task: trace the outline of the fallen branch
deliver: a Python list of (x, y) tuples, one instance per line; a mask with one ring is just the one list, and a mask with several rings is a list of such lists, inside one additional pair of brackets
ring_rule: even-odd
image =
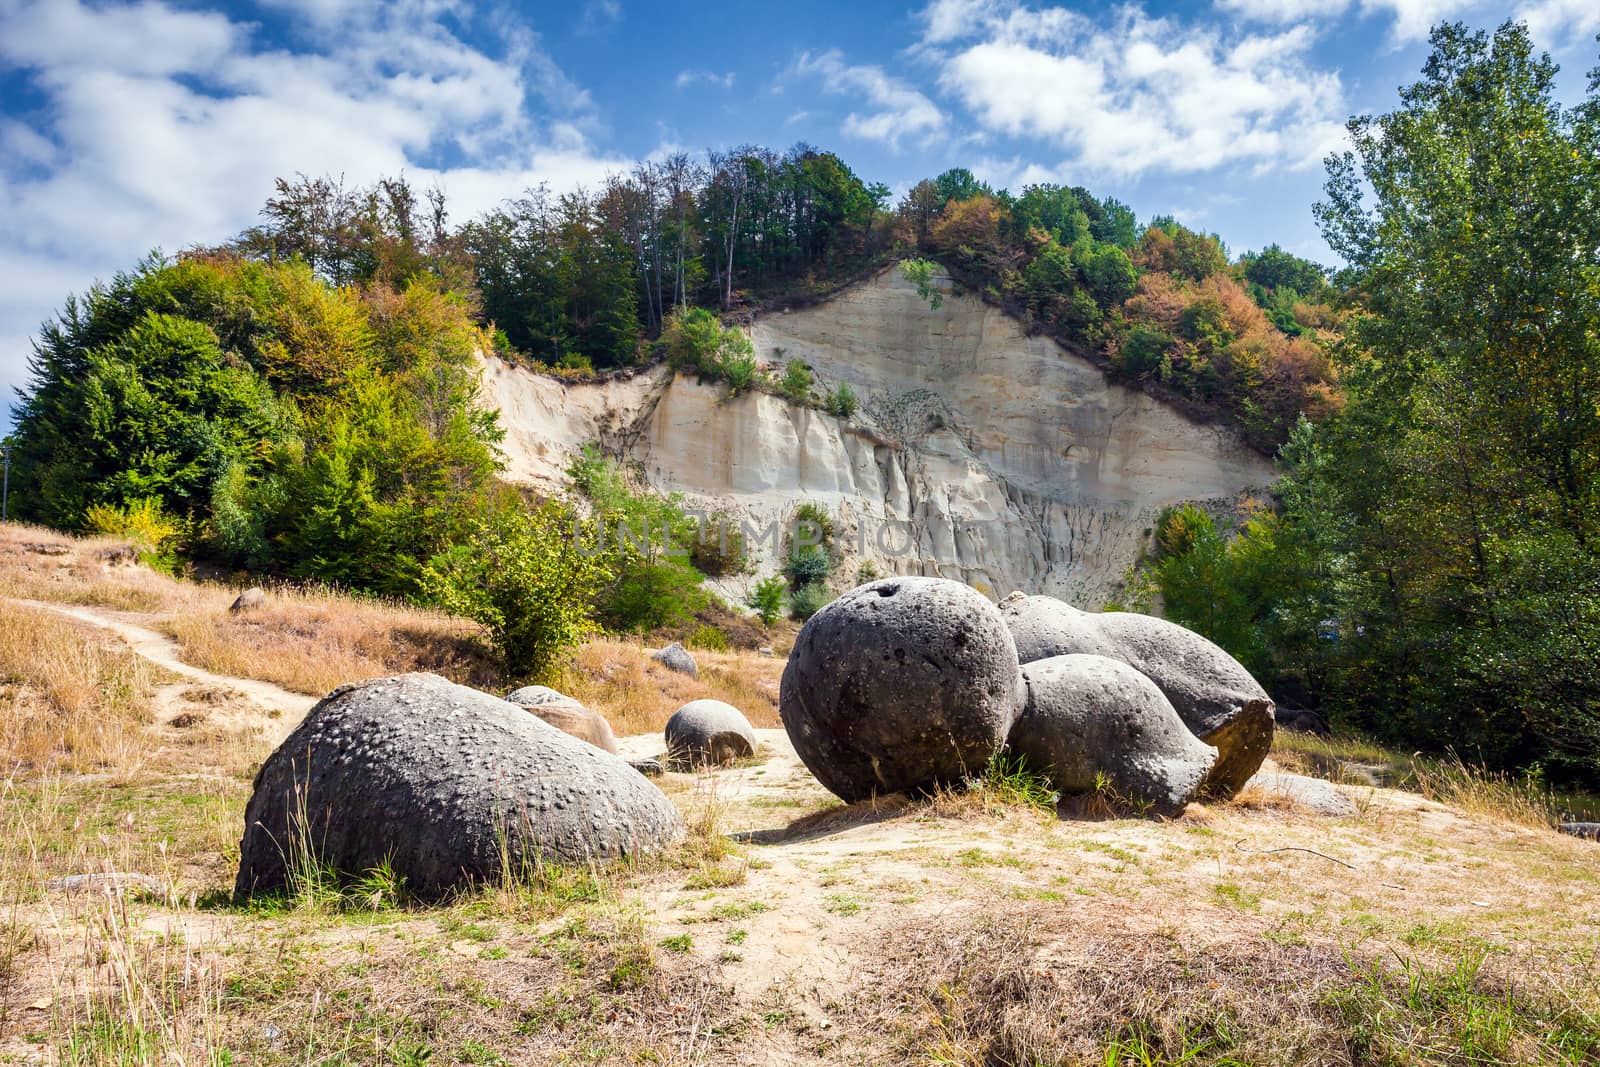
[(1291, 851), (1305, 852), (1319, 857), (1351, 870), (1357, 870), (1356, 867), (1344, 861), (1312, 849), (1295, 846), (1289, 846), (1267, 849), (1253, 849), (1245, 847), (1243, 839), (1234, 843), (1235, 850), (1251, 854), (1267, 854)]

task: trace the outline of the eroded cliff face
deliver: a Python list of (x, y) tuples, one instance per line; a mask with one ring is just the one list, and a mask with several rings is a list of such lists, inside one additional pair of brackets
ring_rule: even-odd
[(819, 306), (760, 318), (751, 331), (758, 358), (775, 367), (795, 358), (811, 364), (821, 392), (848, 381), (862, 402), (858, 414), (846, 421), (757, 392), (730, 399), (721, 384), (702, 384), (661, 367), (620, 382), (571, 386), (490, 359), (484, 380), (506, 426), (510, 476), (554, 489), (571, 454), (589, 441), (638, 466), (657, 489), (682, 493), (691, 507), (734, 515), (748, 525), (761, 574), (772, 571), (782, 551), (776, 533), (804, 500), (820, 501), (837, 516), (846, 586), (864, 560), (883, 573), (919, 573), (957, 578), (1000, 596), (1013, 589), (1052, 594), (1092, 608), (1111, 595), (1144, 546), (1161, 508), (1190, 500), (1219, 510), (1271, 484), (1272, 466), (1225, 429), (1198, 424), (1150, 397), (1108, 382), (1100, 369), (1044, 338), (1025, 336), (1013, 319), (973, 297), (946, 292), (941, 309), (931, 309), (897, 270), (889, 270)]

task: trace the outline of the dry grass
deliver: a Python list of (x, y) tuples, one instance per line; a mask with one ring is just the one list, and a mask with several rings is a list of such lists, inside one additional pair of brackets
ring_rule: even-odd
[(430, 671), (474, 687), (492, 689), (500, 684), (499, 674), (473, 623), (402, 604), (352, 598), (328, 591), (283, 589), (268, 591), (265, 604), (234, 615), (227, 610), (237, 591), (223, 588), (205, 603), (164, 617), (160, 627), (181, 646), (186, 661), (220, 674), (266, 680), (297, 692), (319, 696), (342, 684), (416, 670)]
[(142, 733), (152, 720), (150, 698), (160, 672), (114, 640), (43, 610), (14, 606), (0, 614), (0, 702), (0, 753), (6, 766), (19, 764), (31, 771), (127, 771), (141, 763), (148, 745)]
[(742, 710), (753, 726), (760, 728), (781, 726), (777, 710), (778, 686), (785, 660), (746, 652), (693, 652), (700, 670), (698, 680), (670, 670), (650, 659), (645, 644), (630, 639), (597, 639), (579, 649), (558, 685), (563, 691), (606, 716), (618, 736), (659, 731), (674, 711), (689, 700), (708, 698), (720, 699)]

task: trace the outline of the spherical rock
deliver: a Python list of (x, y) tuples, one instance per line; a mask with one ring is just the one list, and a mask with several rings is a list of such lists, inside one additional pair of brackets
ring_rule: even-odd
[(1259, 769), (1272, 744), (1274, 703), (1248, 671), (1224, 650), (1185, 627), (1150, 616), (1126, 612), (1086, 613), (1054, 598), (1013, 594), (1001, 602), (1000, 612), (1015, 640), (1022, 663), (1068, 654), (1099, 655), (1126, 663), (1150, 678), (1173, 705), (1181, 719), (1198, 738), (1219, 751), (1205, 788), (1208, 793), (1231, 797)]
[(1022, 682), (1015, 646), (996, 608), (984, 596), (956, 581), (923, 577), (895, 577), (864, 584), (826, 606), (805, 624), (786, 664), (780, 688), (780, 711), (786, 731), (802, 761), (823, 785), (850, 803), (881, 793), (920, 791), (980, 773), (1003, 741), (1022, 705)]
[(606, 719), (577, 700), (548, 687), (535, 685), (520, 688), (507, 695), (506, 700), (527, 710), (545, 722), (606, 752), (616, 755), (619, 751), (614, 733)]
[(325, 697), (262, 766), (248, 804), (235, 893), (240, 898), (284, 888), (289, 880), (285, 856), (295, 857), (298, 841), (315, 861), (356, 876), (388, 861), (415, 895), (431, 900), (471, 881), (498, 877), (506, 849), (514, 867), (537, 860), (588, 863), (654, 850), (683, 837), (682, 815), (661, 792), (621, 760), (558, 730), (516, 705), (429, 674), (408, 674), (341, 687)]
[(1177, 814), (1200, 789), (1217, 757), (1217, 750), (1194, 737), (1168, 700), (1149, 678), (1118, 660), (1092, 655), (1065, 655), (1032, 662), (1021, 669), (1027, 694), (1024, 709), (1011, 730), (1008, 742), (1011, 752), (1023, 758), (1026, 768), (1041, 773), (1066, 795), (1092, 792), (1102, 780), (1119, 796), (1148, 803), (1159, 815)]
[(753, 729), (741, 711), (729, 704), (715, 699), (699, 699), (688, 703), (679, 708), (668, 721), (665, 727), (668, 763), (676, 767), (691, 767), (729, 763), (736, 759), (754, 755), (757, 742)]
[(651, 654), (651, 658), (669, 669), (685, 674), (693, 678), (698, 678), (698, 666), (693, 656), (678, 641), (673, 643)]
[(230, 606), (229, 612), (237, 614), (264, 606), (267, 598), (264, 590), (257, 588), (249, 588), (240, 593)]

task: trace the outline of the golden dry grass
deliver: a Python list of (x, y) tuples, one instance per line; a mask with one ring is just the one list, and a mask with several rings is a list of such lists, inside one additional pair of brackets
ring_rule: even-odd
[(160, 672), (111, 638), (42, 610), (12, 606), (0, 614), (0, 758), (8, 765), (20, 764), (32, 771), (125, 771), (138, 764), (148, 746), (142, 734), (152, 720), (150, 698)]
[(659, 731), (679, 706), (693, 699), (710, 698), (724, 701), (742, 710), (753, 726), (760, 728), (781, 726), (777, 711), (778, 687), (785, 661), (780, 657), (747, 652), (693, 651), (699, 670), (698, 680), (670, 670), (649, 658), (647, 646), (638, 640), (605, 638), (590, 641), (578, 650), (560, 680), (559, 688), (607, 717), (618, 736)]

